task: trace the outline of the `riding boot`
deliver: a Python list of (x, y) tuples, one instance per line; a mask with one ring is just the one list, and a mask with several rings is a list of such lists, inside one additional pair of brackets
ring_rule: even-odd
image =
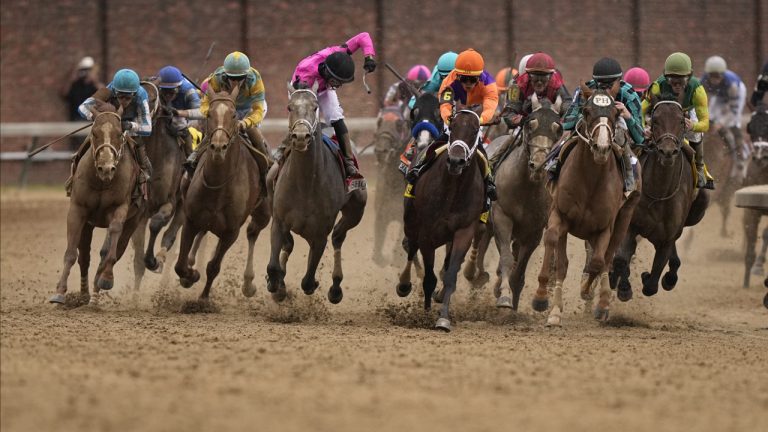
[(483, 155), (488, 164), (485, 166), (486, 172), (484, 172), (484, 182), (486, 195), (489, 207), (490, 205), (490, 201), (496, 201), (498, 198), (492, 170), (492, 166), (488, 160), (487, 154), (484, 147), (480, 145), (477, 150)]
[(362, 176), (357, 167), (352, 156), (351, 142), (348, 133), (340, 135), (336, 135), (344, 160), (345, 170), (346, 174), (346, 178), (358, 177), (362, 177)]
[(628, 146), (625, 146), (622, 153), (622, 166), (624, 173), (624, 188), (626, 193), (628, 194), (636, 190), (636, 182), (633, 169), (631, 160), (632, 158), (632, 153)]
[(139, 178), (139, 182), (142, 183), (149, 181), (152, 175), (152, 166), (150, 161), (147, 155), (145, 145), (141, 142), (137, 140), (136, 147), (136, 152), (138, 161), (142, 172)]
[(193, 150), (187, 157), (186, 161), (183, 164), (183, 166), (187, 172), (189, 178), (191, 179), (193, 177), (196, 167), (198, 157), (199, 159), (199, 154), (197, 150)]
[(710, 179), (706, 175), (704, 163), (703, 158), (703, 146), (701, 141), (697, 142), (689, 142), (690, 146), (694, 149), (695, 153), (695, 163), (698, 175), (698, 180), (697, 185), (699, 188), (714, 189), (714, 182)]
[(71, 162), (71, 171), (70, 175), (65, 182), (65, 188), (66, 196), (69, 197), (71, 196), (72, 189), (74, 177), (77, 167), (79, 161), (85, 153), (85, 151), (89, 148), (90, 144), (90, 135), (88, 135), (85, 140), (81, 143), (77, 151), (72, 155)]

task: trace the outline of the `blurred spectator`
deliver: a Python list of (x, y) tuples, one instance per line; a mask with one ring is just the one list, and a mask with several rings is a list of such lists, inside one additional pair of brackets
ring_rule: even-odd
[[(83, 121), (78, 111), (80, 104), (95, 93), (100, 88), (105, 87), (97, 78), (98, 69), (92, 57), (86, 56), (81, 59), (73, 69), (69, 78), (61, 89), (60, 94), (67, 104), (67, 113), (69, 121)], [(72, 137), (70, 140), (70, 145), (72, 149), (77, 149), (82, 139), (78, 137)]]

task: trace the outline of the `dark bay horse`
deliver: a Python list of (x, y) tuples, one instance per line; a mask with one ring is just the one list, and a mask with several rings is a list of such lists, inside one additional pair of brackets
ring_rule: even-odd
[(197, 169), (185, 194), (183, 204), (184, 219), (179, 254), (175, 267), (182, 286), (189, 289), (200, 277), (199, 272), (189, 266), (190, 250), (198, 234), (210, 232), (218, 236), (219, 240), (213, 256), (206, 268), (207, 280), (200, 297), (203, 301), (208, 300), (211, 287), (220, 270), (221, 263), (225, 254), (237, 238), (241, 227), (250, 214), (251, 220), (247, 228), (248, 254), (242, 292), (249, 297), (256, 293), (253, 284), (253, 257), (254, 245), (259, 233), (270, 221), (268, 202), (260, 196), (259, 166), (246, 147), (244, 139), (238, 132), (238, 123), (235, 112), (235, 101), (240, 86), (235, 86), (231, 93), (224, 91), (216, 93), (209, 89), (210, 106), (206, 121), (206, 134), (209, 148), (202, 155)]
[(77, 259), (80, 265), (81, 281), (81, 293), (87, 296), (89, 292), (88, 275), (92, 235), (95, 227), (108, 229), (107, 236), (100, 252), (101, 258), (94, 280), (94, 294), (90, 299), (90, 304), (97, 304), (100, 290), (110, 290), (114, 284), (113, 267), (122, 255), (134, 230), (144, 210), (142, 200), (138, 206), (132, 203), (132, 196), (139, 173), (139, 169), (125, 136), (122, 132), (121, 123), (122, 108), (115, 110), (111, 104), (103, 103), (93, 110), (94, 120), (90, 135), (90, 150), (84, 154), (74, 174), (72, 191), (67, 219), (67, 246), (64, 258), (64, 267), (54, 295), (50, 299), (51, 303), (64, 304), (67, 288), (67, 281), (71, 268)]
[(461, 110), (455, 116), (450, 126), (450, 141), (447, 149), (438, 156), (430, 169), (423, 173), (415, 188), (415, 198), (406, 200), (404, 219), (408, 251), (408, 262), (401, 275), (396, 292), (403, 298), (411, 292), (411, 269), (417, 252), (421, 251), (424, 260), (425, 276), (423, 283), (425, 309), (429, 311), (437, 282), (434, 271), (435, 249), (450, 242), (446, 252), (447, 267), (443, 278), (444, 288), (435, 299), (443, 303), (435, 328), (447, 331), (451, 330), (449, 311), (450, 299), (456, 287), (458, 271), (470, 246), (482, 211), (485, 198), (483, 176), (484, 165), (477, 153), (481, 138), (479, 115), (472, 110)]
[(374, 145), (377, 163), (376, 197), (374, 204), (375, 213), (374, 230), (373, 261), (382, 266), (387, 265), (387, 261), (384, 257), (383, 249), (387, 228), (393, 222), (397, 223), (401, 222), (402, 208), (402, 193), (405, 183), (403, 176), (398, 168), (400, 155), (409, 141), (408, 124), (399, 107), (391, 107), (382, 109), (377, 120), (377, 127), (374, 137)]
[[(315, 88), (295, 90), (289, 85), (289, 120), (288, 153), (281, 168), (274, 166), (269, 177), (270, 188), (273, 216), (271, 231), (271, 257), (267, 268), (268, 288), (276, 301), (283, 301), (287, 294), (284, 280), (288, 258), (293, 248), (293, 231), (308, 241), (310, 249), (306, 272), (301, 282), (302, 290), (309, 295), (317, 289), (319, 282), (314, 278), (330, 233), (334, 250), (333, 284), (328, 293), (328, 300), (335, 305), (343, 299), (341, 284), (343, 278), (341, 248), (349, 230), (357, 226), (363, 215), (367, 198), (367, 191), (361, 187), (348, 192), (338, 160), (338, 155), (324, 144), (319, 126), (319, 106)], [(342, 216), (336, 223), (340, 211)]]
[(650, 296), (656, 294), (663, 269), (669, 264), (669, 270), (660, 281), (664, 290), (671, 290), (677, 283), (677, 273), (681, 263), (675, 244), (685, 226), (696, 225), (703, 217), (709, 201), (707, 190), (694, 188), (695, 177), (691, 167), (692, 149), (684, 147), (685, 117), (681, 104), (677, 101), (653, 99), (651, 113), (651, 145), (640, 157), (643, 174), (643, 181), (641, 197), (632, 217), (627, 233), (613, 261), (613, 270), (610, 278), (611, 286), (617, 287), (617, 297), (622, 301), (628, 301), (633, 296), (629, 280), (630, 272), (630, 261), (636, 250), (638, 234), (647, 239), (656, 247), (651, 271), (642, 273), (643, 295)]
[(547, 155), (563, 133), (559, 116), (561, 101), (559, 97), (554, 105), (546, 98), (540, 99), (534, 94), (532, 100), (532, 111), (522, 128), (522, 142), (497, 166), (495, 175), (498, 193), (498, 199), (492, 207), (492, 216), (495, 240), (500, 254), (500, 284), (496, 294), (498, 307), (505, 307), (517, 310), (521, 293), (525, 283), (525, 274), (529, 259), (540, 242), (547, 220), (552, 200), (546, 188), (546, 175), (543, 167)]
[[(768, 111), (762, 110), (754, 113), (747, 127), (753, 146), (752, 156), (747, 171), (747, 175), (744, 182), (744, 186), (763, 185), (768, 184)], [(760, 255), (756, 254), (755, 249), (757, 240), (759, 224), (762, 216), (768, 216), (768, 211), (753, 209), (745, 209), (743, 219), (745, 242), (745, 268), (743, 282), (743, 287), (748, 289), (750, 282), (750, 274), (763, 275), (762, 267), (765, 261), (766, 250), (768, 246), (768, 227), (762, 232), (763, 244)]]
[(618, 113), (613, 101), (619, 89), (618, 82), (610, 90), (581, 88), (586, 101), (582, 109), (582, 117), (575, 129), (576, 135), (573, 149), (562, 165), (559, 178), (553, 192), (553, 201), (544, 238), (545, 254), (538, 280), (539, 284), (532, 303), (533, 309), (542, 312), (547, 310), (549, 301), (548, 285), (551, 263), (556, 254), (556, 277), (554, 291), (554, 305), (549, 314), (548, 325), (560, 325), (563, 308), (562, 287), (568, 268), (568, 259), (566, 251), (568, 233), (586, 240), (594, 251), (586, 269), (589, 276), (582, 281), (581, 297), (589, 302), (592, 297), (592, 284), (599, 276), (600, 280), (599, 300), (594, 311), (595, 319), (607, 321), (611, 296), (607, 270), (615, 251), (625, 234), (640, 194), (634, 193), (625, 198), (621, 171), (613, 150), (613, 139)]

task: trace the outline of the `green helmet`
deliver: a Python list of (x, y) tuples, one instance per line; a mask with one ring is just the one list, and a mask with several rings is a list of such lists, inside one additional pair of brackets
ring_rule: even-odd
[(120, 69), (115, 74), (112, 83), (114, 90), (119, 92), (134, 93), (138, 91), (140, 84), (140, 80), (137, 73), (130, 69)]
[(243, 76), (247, 74), (250, 68), (250, 62), (248, 57), (244, 53), (237, 51), (231, 53), (225, 58), (223, 66), (224, 68), (224, 72), (229, 76)]
[(446, 75), (454, 69), (456, 60), (458, 56), (458, 54), (452, 51), (450, 51), (441, 55), (438, 60), (437, 64), (437, 68), (439, 72)]
[(664, 68), (664, 75), (673, 75), (686, 76), (692, 74), (692, 63), (690, 58), (687, 54), (680, 52), (675, 52), (667, 57)]

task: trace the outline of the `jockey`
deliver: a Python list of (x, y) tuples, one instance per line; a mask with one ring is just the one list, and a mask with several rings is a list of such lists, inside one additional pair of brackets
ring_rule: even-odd
[[(628, 134), (635, 146), (642, 146), (645, 138), (643, 134), (641, 101), (630, 84), (622, 80), (622, 68), (616, 59), (606, 57), (599, 60), (593, 66), (593, 79), (585, 84), (591, 89), (610, 88), (618, 81), (620, 90), (615, 99), (615, 103), (620, 115), (619, 120), (616, 124), (616, 131), (613, 142), (623, 149), (622, 156), (622, 169), (624, 176), (624, 183), (626, 193), (636, 190), (636, 186), (631, 158), (632, 154), (630, 146), (626, 146)], [(576, 89), (571, 106), (564, 118), (563, 128), (566, 132), (575, 130), (581, 118), (581, 108), (586, 101), (582, 99), (580, 89)]]
[[(367, 32), (362, 32), (353, 37), (343, 44), (325, 48), (301, 60), (293, 73), (293, 85), (294, 89), (310, 88), (317, 83), (317, 95), (320, 111), (326, 122), (332, 126), (345, 161), (345, 178), (362, 177), (354, 162), (350, 138), (336, 91), (341, 86), (354, 80), (355, 65), (351, 55), (361, 49), (365, 58), (363, 67), (366, 73), (373, 72), (376, 67), (374, 46), (370, 36)], [(285, 147), (285, 141), (277, 151), (281, 158)]]
[[(422, 92), (436, 95), (440, 89), (440, 86), (449, 73), (454, 69), (456, 60), (458, 54), (452, 51), (448, 51), (440, 56), (432, 71), (432, 75), (420, 89)], [(415, 95), (410, 99), (409, 108), (413, 109), (416, 99)]]
[(753, 110), (756, 110), (761, 103), (764, 103), (763, 100), (764, 95), (768, 89), (768, 61), (762, 66), (761, 73), (757, 78), (756, 84), (752, 94), (750, 98), (750, 105)]
[(705, 61), (705, 72), (700, 81), (706, 91), (709, 102), (710, 125), (723, 139), (729, 147), (732, 153), (736, 155), (738, 164), (743, 165), (746, 158), (741, 128), (741, 118), (746, 99), (746, 87), (738, 75), (727, 69), (726, 61), (721, 56), (712, 56)]
[(410, 68), (406, 76), (406, 82), (400, 81), (393, 83), (389, 88), (385, 96), (383, 103), (383, 108), (398, 108), (405, 119), (409, 116), (410, 108), (407, 103), (413, 95), (408, 87), (409, 83), (415, 89), (419, 88), (430, 78), (430, 71), (427, 66), (419, 64)]
[(510, 111), (509, 115), (504, 117), (505, 123), (511, 128), (519, 126), (522, 121), (531, 111), (531, 97), (535, 92), (539, 98), (548, 98), (553, 104), (560, 97), (562, 101), (561, 110), (561, 116), (567, 111), (571, 101), (571, 97), (564, 85), (561, 74), (555, 68), (555, 63), (550, 55), (539, 52), (532, 55), (526, 62), (525, 70), (509, 88), (507, 95), (508, 102), (505, 108)]
[(179, 69), (173, 66), (165, 66), (158, 73), (158, 85), (160, 96), (165, 103), (169, 105), (173, 113), (171, 124), (172, 133), (174, 133), (183, 140), (183, 149), (187, 157), (193, 152), (193, 138), (188, 128), (189, 127), (188, 118), (202, 117), (199, 111), (201, 105), (200, 98), (194, 85), (184, 77)]
[[(481, 124), (490, 122), (495, 115), (498, 102), (498, 92), (494, 79), (484, 68), (484, 59), (475, 49), (468, 49), (459, 54), (456, 60), (454, 70), (449, 73), (440, 86), (440, 114), (447, 129), (455, 109), (456, 102), (468, 107), (472, 105), (482, 104), (483, 110), (479, 117)], [(424, 153), (425, 157), (412, 166), (405, 176), (412, 188), (415, 184), (423, 169), (431, 163), (435, 156), (435, 149), (444, 144), (448, 141), (448, 135), (444, 133), (430, 145)], [(496, 200), (496, 192), (492, 177), (489, 173), (485, 179), (487, 197), (491, 200)], [(482, 145), (477, 148), (484, 154), (484, 149)]]
[[(138, 177), (141, 183), (146, 182), (151, 176), (152, 169), (151, 164), (147, 156), (142, 137), (151, 135), (152, 125), (147, 93), (141, 86), (138, 74), (130, 69), (121, 69), (116, 72), (111, 83), (104, 88), (98, 90), (81, 104), (78, 109), (81, 116), (86, 120), (93, 121), (95, 115), (90, 111), (100, 102), (107, 102), (116, 108), (123, 107), (121, 126), (124, 132), (129, 136), (134, 137), (136, 151), (142, 174)], [(83, 142), (73, 158), (71, 175), (64, 184), (68, 197), (71, 193), (72, 182), (77, 165), (80, 159), (89, 146), (90, 140), (90, 134)]]
[(643, 99), (647, 90), (650, 85), (650, 77), (647, 71), (640, 67), (634, 67), (628, 70), (627, 70), (624, 76), (624, 81), (632, 86), (633, 90), (637, 93), (641, 100)]
[[(238, 130), (246, 133), (256, 151), (251, 146), (247, 146), (260, 167), (261, 180), (263, 184), (266, 173), (262, 163), (268, 167), (271, 163), (267, 143), (260, 130), (260, 125), (267, 112), (267, 104), (265, 98), (265, 89), (260, 73), (250, 65), (249, 58), (242, 52), (236, 51), (227, 55), (222, 66), (218, 67), (206, 80), (207, 84), (207, 91), (203, 95), (199, 110), (189, 110), (183, 114), (190, 118), (203, 118), (207, 117), (210, 101), (209, 91), (217, 92), (226, 91), (231, 91), (236, 87), (240, 87), (235, 102), (236, 115), (238, 120)], [(191, 174), (194, 170), (198, 156), (205, 150), (205, 145), (190, 154), (185, 165)]]
[(682, 108), (688, 115), (685, 119), (685, 126), (687, 131), (685, 137), (695, 152), (695, 162), (698, 174), (698, 187), (710, 189), (714, 189), (714, 181), (706, 172), (703, 159), (703, 147), (702, 143), (703, 133), (709, 130), (709, 111), (706, 91), (697, 78), (692, 76), (692, 63), (690, 58), (686, 53), (676, 52), (666, 58), (664, 68), (664, 74), (653, 82), (642, 103), (642, 111), (644, 116), (651, 107), (651, 98), (668, 94), (678, 97), (682, 96)]

